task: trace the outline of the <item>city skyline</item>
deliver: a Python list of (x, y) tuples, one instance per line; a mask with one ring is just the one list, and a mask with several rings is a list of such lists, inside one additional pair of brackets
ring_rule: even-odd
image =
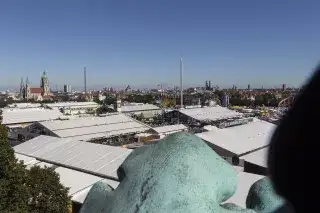
[[(123, 90), (129, 85), (133, 90), (156, 89), (160, 89), (160, 85), (162, 85), (163, 89), (167, 90), (168, 89), (172, 90), (175, 87), (179, 88), (179, 85), (167, 84), (164, 83), (160, 84), (143, 84), (139, 85), (129, 84), (91, 84), (87, 85), (87, 90), (102, 90), (105, 88), (112, 88), (116, 90)], [(250, 84), (250, 89), (282, 89), (283, 85), (284, 84), (286, 85), (286, 88), (298, 88), (301, 86), (295, 86), (288, 84), (284, 82), (283, 84), (266, 86), (260, 85), (255, 85), (249, 83), (245, 85), (237, 85), (235, 84), (231, 85), (227, 85), (215, 84), (212, 81), (212, 86), (214, 89), (217, 85), (221, 89), (231, 89), (234, 87), (241, 90), (243, 89), (246, 90), (248, 89), (248, 84)], [(65, 85), (70, 85), (73, 91), (80, 91), (85, 92), (84, 85), (78, 84), (74, 85), (66, 83), (64, 84), (55, 84), (49, 82), (49, 87), (51, 91), (63, 91)], [(19, 84), (11, 86), (0, 86), (0, 91), (6, 91), (6, 90), (19, 92)], [(200, 87), (205, 88), (205, 81), (201, 84), (183, 84), (184, 90), (191, 88)], [(29, 80), (30, 86), (35, 87), (39, 86), (39, 83), (33, 83), (34, 81)]]
[(163, 83), (179, 86), (179, 58), (184, 57), (184, 85), (203, 85), (206, 80), (211, 80), (213, 84), (231, 88), (233, 84), (244, 88), (249, 84), (253, 87), (279, 87), (284, 83), (290, 86), (298, 87), (303, 83), (316, 65), (320, 54), (317, 21), (320, 17), (316, 9), (320, 4), (315, 1), (288, 4), (276, 1), (258, 2), (250, 0), (231, 4), (221, 2), (201, 1), (202, 4), (189, 1), (163, 1), (155, 3), (144, 1), (135, 4), (118, 2), (111, 4), (101, 1), (67, 1), (44, 2), (35, 0), (32, 5), (21, 1), (3, 1), (0, 11), (0, 24), (2, 31), (0, 38), (0, 87), (14, 87), (19, 85), (21, 76), (28, 76), (32, 84), (39, 85), (39, 75), (46, 69), (50, 80), (50, 86), (54, 90), (57, 83), (60, 88), (66, 83), (78, 87), (83, 86), (83, 66), (87, 67), (88, 88), (97, 85), (130, 85), (134, 87), (153, 86)]

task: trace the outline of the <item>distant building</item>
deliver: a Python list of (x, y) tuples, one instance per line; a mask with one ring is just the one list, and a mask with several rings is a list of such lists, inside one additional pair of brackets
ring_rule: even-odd
[(250, 84), (248, 84), (248, 90), (252, 89), (251, 88)]
[(25, 100), (27, 101), (32, 99), (38, 101), (44, 100), (42, 99), (45, 97), (46, 97), (50, 96), (50, 92), (49, 85), (48, 77), (45, 71), (42, 75), (41, 77), (40, 86), (39, 88), (31, 87), (32, 86), (30, 84), (27, 76), (26, 81), (25, 85), (22, 78), (21, 80), (20, 87), (20, 98), (21, 100)]
[(121, 106), (122, 102), (121, 104), (121, 99), (117, 96), (116, 100), (114, 104), (114, 110), (117, 112), (121, 112)]
[(286, 84), (283, 84), (282, 86), (282, 90), (285, 91), (286, 89)]
[(166, 112), (163, 116), (167, 123), (174, 124), (183, 124), (191, 128), (199, 127), (207, 125), (221, 126), (221, 124), (225, 124), (223, 128), (224, 128), (228, 125), (225, 125), (235, 120), (238, 120), (243, 117), (243, 114), (227, 108), (223, 107), (216, 105), (218, 106), (211, 107), (193, 108), (189, 109), (171, 110)]
[(67, 93), (71, 93), (72, 92), (71, 85), (64, 85), (64, 92)]
[(225, 107), (229, 106), (229, 94), (228, 96), (225, 92), (225, 94), (223, 94), (222, 99), (222, 106)]
[(205, 90), (212, 90), (212, 88), (211, 81), (205, 81)]
[(128, 85), (125, 90), (125, 92), (131, 92), (132, 90), (130, 86), (131, 85)]

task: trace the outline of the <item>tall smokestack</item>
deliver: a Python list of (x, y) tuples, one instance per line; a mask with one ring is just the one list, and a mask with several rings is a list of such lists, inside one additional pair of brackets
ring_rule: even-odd
[(87, 94), (87, 88), (86, 75), (86, 67), (84, 67), (84, 84), (85, 90), (85, 94)]
[(183, 107), (183, 60), (181, 57), (180, 62), (180, 103), (182, 109)]

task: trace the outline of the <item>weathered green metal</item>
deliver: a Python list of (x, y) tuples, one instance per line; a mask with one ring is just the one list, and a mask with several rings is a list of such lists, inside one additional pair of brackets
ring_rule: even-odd
[[(118, 170), (120, 184), (115, 190), (101, 182), (95, 184), (89, 193), (81, 209), (80, 213), (88, 213), (92, 212), (97, 213), (217, 213), (232, 212), (236, 213), (241, 212), (245, 213), (260, 212), (265, 212), (282, 203), (282, 200), (278, 202), (277, 197), (273, 198), (273, 194), (269, 189), (269, 182), (260, 182), (253, 188), (248, 200), (252, 209), (244, 209), (233, 204), (220, 204), (232, 196), (236, 190), (237, 182), (237, 175), (231, 165), (230, 165), (207, 146), (202, 140), (195, 136), (187, 133), (177, 133), (171, 135), (148, 147), (141, 147), (130, 154), (122, 165)], [(261, 192), (261, 199), (252, 199), (260, 196)]]

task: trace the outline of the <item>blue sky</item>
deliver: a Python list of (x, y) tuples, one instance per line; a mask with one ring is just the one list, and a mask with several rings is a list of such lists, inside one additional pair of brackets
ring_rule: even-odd
[(28, 76), (34, 85), (38, 85), (41, 72), (46, 68), (52, 86), (58, 84), (83, 85), (83, 67), (87, 65), (89, 85), (156, 85), (160, 83), (179, 84), (179, 59), (181, 55), (184, 59), (185, 73), (185, 84), (204, 84), (205, 79), (223, 87), (235, 84), (241, 87), (250, 83), (253, 86), (275, 86), (284, 83), (295, 86), (302, 83), (318, 63), (320, 52), (320, 15), (318, 11), (320, 3), (315, 0), (271, 0), (267, 1), (247, 0), (227, 0), (223, 1), (213, 0), (182, 0), (121, 0), (107, 1), (57, 0), (53, 1), (33, 0), (0, 0), (0, 86), (10, 86), (19, 85), (21, 76)]

